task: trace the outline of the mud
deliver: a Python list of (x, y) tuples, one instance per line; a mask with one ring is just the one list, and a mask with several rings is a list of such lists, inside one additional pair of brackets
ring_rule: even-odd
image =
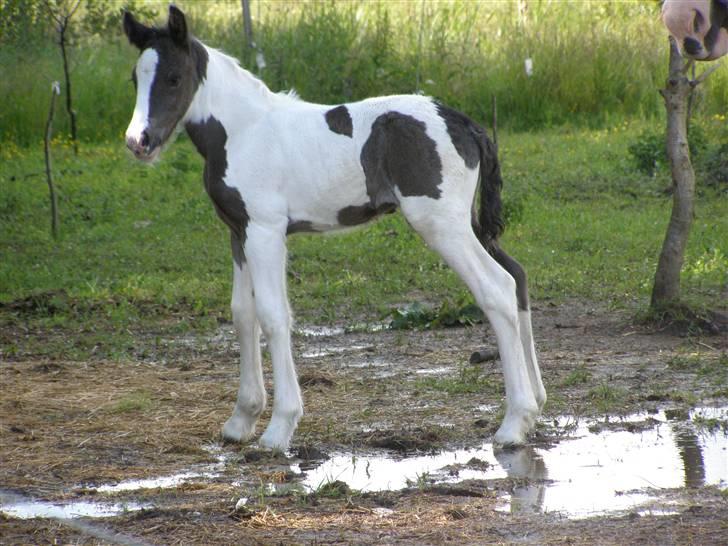
[(284, 454), (219, 442), (219, 428), (233, 407), (236, 390), (236, 343), (229, 324), (211, 337), (190, 335), (157, 343), (146, 360), (131, 362), (77, 362), (25, 359), (0, 364), (0, 544), (54, 543), (205, 544), (294, 544), (581, 543), (721, 544), (728, 531), (728, 340), (725, 335), (698, 337), (655, 331), (634, 324), (630, 316), (579, 302), (537, 308), (533, 316), (539, 354), (550, 399), (529, 447), (512, 451), (494, 450), (489, 442), (502, 412), (502, 383), (497, 361), (473, 365), (468, 360), (474, 350), (493, 347), (490, 334), (482, 327), (399, 332), (342, 325), (300, 327), (294, 341), (306, 410), (291, 450)]

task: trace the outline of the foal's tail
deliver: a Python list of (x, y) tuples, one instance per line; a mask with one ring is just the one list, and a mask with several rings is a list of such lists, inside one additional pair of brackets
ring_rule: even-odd
[(480, 189), (479, 208), (477, 216), (473, 213), (473, 230), (481, 243), (491, 254), (497, 247), (497, 241), (504, 229), (504, 222), (502, 216), (502, 205), (500, 193), (502, 186), (502, 181), (496, 147), (486, 134), (484, 130), (480, 129), (474, 134), (480, 153)]

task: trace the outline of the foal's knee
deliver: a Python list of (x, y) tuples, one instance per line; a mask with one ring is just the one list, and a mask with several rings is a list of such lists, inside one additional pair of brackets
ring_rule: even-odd
[(287, 332), (290, 330), (291, 322), (290, 312), (287, 306), (279, 308), (268, 307), (264, 305), (259, 305), (257, 309), (259, 323), (262, 329), (268, 337)]

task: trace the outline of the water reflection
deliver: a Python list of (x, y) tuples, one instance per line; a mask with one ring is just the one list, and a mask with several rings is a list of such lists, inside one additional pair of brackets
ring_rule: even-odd
[[(365, 456), (339, 455), (305, 474), (304, 485), (312, 489), (334, 479), (346, 482), (351, 488), (367, 491), (400, 489), (423, 480), (451, 482), (473, 479), (493, 480), (508, 477), (514, 481), (503, 510), (511, 512), (558, 512), (574, 519), (636, 508), (651, 500), (651, 490), (667, 488), (696, 487), (709, 484), (728, 486), (728, 430), (701, 432), (692, 422), (697, 417), (728, 419), (728, 408), (694, 410), (680, 420), (669, 421), (664, 411), (653, 414), (641, 413), (604, 422), (571, 423), (570, 437), (549, 448), (528, 447), (515, 450), (494, 450), (489, 443), (479, 449), (446, 451), (433, 455), (398, 458), (383, 454)], [(563, 428), (569, 419), (559, 420)], [(468, 464), (475, 458), (479, 465)]]
[[(688, 487), (699, 487), (710, 484), (723, 485), (728, 484), (728, 431), (700, 432), (693, 423), (695, 416), (726, 419), (727, 409), (707, 409), (691, 411), (687, 420), (668, 419), (663, 411), (654, 415), (638, 414), (623, 419), (633, 431), (617, 430), (592, 433), (585, 424), (577, 426), (576, 439), (565, 441), (549, 450), (526, 448), (513, 451), (495, 450), (495, 457), (511, 479), (516, 480), (505, 510), (515, 513), (532, 512), (562, 512), (572, 517), (587, 517), (608, 511), (630, 509), (650, 499), (645, 489)], [(643, 428), (644, 423), (652, 422), (654, 426)], [(517, 480), (528, 480), (524, 484)]]
[[(516, 480), (510, 495), (510, 510), (515, 513), (540, 512), (544, 505), (545, 495), (547, 486), (545, 481), (548, 477), (546, 465), (540, 454), (532, 447), (528, 446), (519, 449), (511, 450), (496, 449), (493, 454), (500, 465), (506, 472), (509, 478)], [(520, 483), (525, 479), (527, 483)]]

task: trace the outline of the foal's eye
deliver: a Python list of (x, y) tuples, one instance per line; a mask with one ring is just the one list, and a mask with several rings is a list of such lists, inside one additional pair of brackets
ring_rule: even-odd
[(178, 75), (170, 75), (168, 78), (168, 83), (171, 87), (175, 88), (178, 87), (181, 81), (181, 77)]

